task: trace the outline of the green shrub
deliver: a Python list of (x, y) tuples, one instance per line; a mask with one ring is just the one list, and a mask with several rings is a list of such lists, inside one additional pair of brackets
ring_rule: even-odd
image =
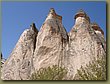
[(106, 58), (105, 57), (101, 57), (96, 60), (94, 57), (94, 61), (93, 61), (87, 65), (85, 66), (87, 67), (82, 67), (81, 65), (81, 67), (78, 71), (77, 69), (77, 73), (74, 78), (76, 80), (106, 80)]
[(53, 65), (51, 68), (50, 66), (46, 68), (41, 68), (36, 72), (34, 72), (31, 76), (30, 80), (63, 80), (67, 73), (67, 70), (64, 68), (56, 66), (58, 65)]

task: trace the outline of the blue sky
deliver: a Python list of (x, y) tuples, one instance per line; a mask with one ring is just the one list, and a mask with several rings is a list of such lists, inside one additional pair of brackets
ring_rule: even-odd
[(30, 27), (30, 24), (34, 22), (35, 23), (38, 30), (39, 30), (42, 25), (44, 21), (45, 20), (50, 8), (54, 8), (57, 14), (61, 15), (63, 18), (63, 24), (67, 31), (68, 32), (70, 31), (74, 24), (74, 16), (76, 12), (80, 9), (83, 9), (87, 14), (90, 18), (92, 23), (93, 22), (97, 22), (99, 25), (103, 30), (105, 34), (105, 38), (106, 36), (106, 2), (59, 2), (55, 1), (53, 2), (2, 2), (2, 53), (4, 57), (5, 58), (6, 58), (10, 55), (18, 40), (20, 36), (24, 30)]

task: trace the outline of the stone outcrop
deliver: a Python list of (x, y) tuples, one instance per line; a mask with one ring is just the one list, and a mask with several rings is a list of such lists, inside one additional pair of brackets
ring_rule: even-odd
[(102, 29), (100, 28), (98, 24), (94, 22), (95, 23), (91, 23), (92, 28), (94, 29), (96, 33), (102, 33), (100, 34), (104, 35), (104, 33)]
[(34, 22), (30, 27), (30, 29), (26, 29), (22, 34), (20, 37), (20, 38), (17, 43), (15, 47), (10, 56), (5, 63), (2, 71), (2, 77), (0, 77), (4, 80), (27, 80), (30, 76), (31, 73), (33, 69), (33, 54), (35, 49), (36, 39), (38, 31), (36, 28)]
[(81, 10), (81, 12), (76, 13), (75, 18), (75, 24), (72, 29), (69, 33), (69, 38), (70, 36), (69, 41), (68, 49), (67, 51), (69, 52), (68, 57), (69, 55), (69, 60), (67, 66), (68, 64), (67, 68), (68, 67), (70, 75), (72, 74), (74, 78), (75, 73), (76, 75), (77, 69), (78, 69), (82, 66), (84, 66), (94, 59), (95, 56), (96, 60), (99, 56), (105, 56), (105, 52), (103, 46), (103, 42), (101, 41), (99, 37), (101, 36), (97, 36), (96, 29), (95, 31), (94, 26), (92, 26), (91, 27), (90, 20), (85, 12)]
[(35, 52), (34, 53), (34, 66), (36, 70), (37, 68), (37, 70), (42, 67), (47, 67), (53, 65), (61, 65), (64, 60), (65, 55), (66, 51), (65, 47), (68, 41), (68, 36), (66, 31), (63, 25), (62, 24), (62, 17), (56, 14), (54, 9), (52, 8), (51, 8), (47, 17), (40, 30), (37, 37), (36, 48)]
[(94, 30), (97, 36), (97, 39), (98, 37), (101, 42), (103, 46), (105, 53), (106, 51), (106, 42), (104, 37), (104, 33), (102, 29), (100, 27), (96, 22), (92, 23), (91, 22), (91, 26)]
[(64, 67), (68, 70), (67, 77), (64, 78), (68, 80), (73, 79), (78, 69), (82, 66), (84, 67), (87, 64), (95, 58), (97, 59), (101, 56), (106, 56), (106, 43), (104, 39), (104, 33), (97, 23), (91, 23), (90, 20), (89, 16), (82, 10), (78, 11), (75, 15), (74, 20), (75, 18), (75, 24), (69, 33), (68, 34), (62, 23), (62, 16), (58, 15), (53, 8), (51, 8), (48, 15), (47, 15), (46, 19), (41, 27), (39, 33), (38, 30), (36, 28), (34, 22), (30, 27), (30, 29), (26, 29), (22, 34), (10, 56), (6, 61), (3, 67), (2, 72), (2, 77), (0, 77), (4, 80), (28, 80), (30, 76), (34, 71), (38, 70), (43, 67), (43, 68), (46, 67), (54, 65), (56, 65)]

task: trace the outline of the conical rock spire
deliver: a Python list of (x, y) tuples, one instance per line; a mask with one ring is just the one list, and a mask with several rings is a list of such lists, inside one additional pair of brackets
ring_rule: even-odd
[(103, 43), (102, 42), (99, 37), (103, 36), (102, 35), (98, 36), (95, 32), (94, 30), (96, 29), (92, 28), (93, 26), (91, 28), (91, 24), (84, 18), (87, 16), (85, 12), (81, 11), (77, 13), (75, 17), (76, 17), (76, 22), (72, 29), (69, 33), (69, 49), (67, 50), (69, 53), (68, 55), (70, 59), (69, 60), (68, 67), (67, 65), (69, 72), (68, 76), (69, 75), (73, 74), (71, 75), (75, 76), (75, 73), (77, 73), (77, 69), (81, 69), (80, 68), (82, 65), (83, 67), (87, 65), (85, 64), (89, 64), (89, 62), (91, 62), (95, 57), (96, 59), (99, 58), (101, 56), (106, 56)]
[(55, 8), (50, 8), (49, 13), (47, 16), (46, 20), (51, 19), (56, 19), (60, 21), (61, 23), (62, 21), (62, 16), (61, 16), (57, 14), (56, 13), (54, 9)]
[(18, 41), (10, 56), (6, 61), (2, 70), (2, 74), (1, 78), (4, 80), (28, 80), (33, 70), (33, 60), (32, 62), (33, 58), (33, 55), (35, 48), (36, 39), (38, 31), (37, 30), (36, 28), (35, 30), (35, 25), (32, 25), (30, 29), (27, 29), (23, 32)]
[(34, 66), (36, 70), (37, 68), (37, 70), (42, 67), (47, 67), (53, 65), (59, 65), (60, 63), (60, 66), (63, 61), (64, 57), (64, 56), (66, 52), (63, 51), (65, 51), (65, 47), (68, 40), (68, 36), (66, 31), (63, 25), (57, 16), (58, 16), (55, 12), (55, 10), (54, 9), (50, 9), (50, 11), (47, 18), (46, 19), (41, 28), (38, 34), (37, 39), (36, 45), (36, 49), (34, 53)]

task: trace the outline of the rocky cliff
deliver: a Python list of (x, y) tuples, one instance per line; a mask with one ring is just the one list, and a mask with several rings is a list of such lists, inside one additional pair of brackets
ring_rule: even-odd
[(17, 43), (10, 56), (6, 61), (2, 70), (2, 79), (5, 80), (27, 80), (29, 77), (33, 69), (33, 56), (35, 49), (36, 39), (38, 31), (35, 26), (35, 24), (32, 24), (29, 29), (26, 29), (22, 34), (20, 37), (20, 38)]
[(56, 65), (63, 67), (65, 67), (68, 71), (66, 79), (72, 78), (75, 76), (77, 69), (78, 69), (82, 66), (84, 66), (94, 59), (94, 56), (97, 60), (100, 56), (106, 56), (106, 44), (104, 38), (104, 33), (97, 23), (91, 23), (90, 20), (89, 16), (82, 10), (78, 11), (75, 16), (74, 18), (75, 20), (75, 24), (69, 33), (68, 34), (62, 23), (62, 16), (58, 15), (53, 8), (51, 8), (48, 15), (47, 15), (46, 19), (41, 27), (39, 33), (38, 30), (36, 28), (34, 22), (30, 27), (30, 29), (26, 29), (20, 37), (20, 38), (17, 43), (9, 58), (6, 61), (3, 67), (2, 72), (2, 77), (0, 77), (4, 80), (28, 80), (30, 76), (34, 71), (38, 70), (43, 67), (44, 68), (49, 66)]

